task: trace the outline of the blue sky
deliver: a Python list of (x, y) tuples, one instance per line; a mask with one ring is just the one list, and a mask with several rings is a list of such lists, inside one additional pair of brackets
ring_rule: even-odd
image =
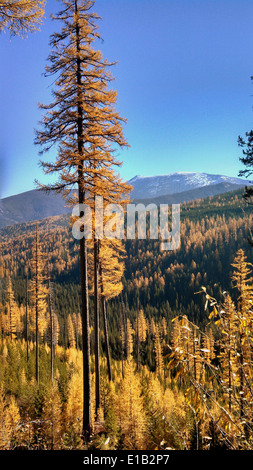
[[(118, 109), (122, 116), (129, 119), (124, 131), (131, 148), (119, 152), (119, 158), (124, 161), (120, 173), (126, 181), (137, 174), (148, 175), (166, 174), (176, 171), (196, 171), (237, 176), (242, 166), (239, 161), (241, 151), (237, 144), (237, 137), (253, 127), (253, 85), (250, 78), (253, 74), (253, 0), (97, 0), (94, 9), (102, 18), (98, 25), (104, 41), (100, 46), (105, 58), (119, 61), (113, 72), (115, 79), (113, 86), (118, 90)], [(1, 196), (4, 197), (34, 188), (34, 178), (45, 181), (45, 177), (38, 165), (38, 148), (34, 146), (34, 131), (40, 118), (38, 102), (49, 103), (51, 99), (50, 88), (52, 79), (46, 79), (42, 76), (49, 51), (49, 35), (53, 32), (55, 24), (48, 16), (60, 6), (55, 0), (48, 0), (45, 20), (40, 32), (31, 35), (26, 39), (12, 38), (6, 33), (0, 35), (0, 100), (1, 104), (0, 121), (0, 146)]]

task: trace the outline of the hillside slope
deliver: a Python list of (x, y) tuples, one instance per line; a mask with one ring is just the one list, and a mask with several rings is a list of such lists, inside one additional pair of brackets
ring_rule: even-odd
[(32, 190), (20, 194), (1, 199), (0, 202), (0, 228), (17, 224), (29, 221), (40, 220), (49, 217), (64, 214), (70, 212), (70, 209), (66, 208), (66, 203), (60, 194), (52, 193), (47, 193), (37, 190)]
[(231, 185), (236, 185), (238, 188), (252, 183), (247, 180), (235, 177), (231, 177), (223, 175), (216, 175), (204, 173), (190, 172), (176, 172), (165, 175), (145, 177), (137, 175), (128, 182), (133, 186), (132, 197), (135, 199), (140, 199), (155, 198), (161, 196), (175, 194), (197, 189), (225, 183)]
[[(160, 240), (126, 240), (126, 268), (124, 278), (124, 296), (127, 300), (129, 317), (134, 318), (138, 299), (148, 318), (164, 316), (168, 319), (181, 312), (200, 322), (206, 319), (203, 296), (196, 295), (202, 285), (206, 286), (212, 296), (220, 298), (223, 290), (231, 289), (231, 264), (238, 249), (243, 247), (250, 263), (253, 261), (253, 250), (248, 243), (249, 231), (253, 226), (252, 207), (244, 204), (241, 189), (236, 191), (187, 203), (181, 205), (181, 246), (175, 251), (160, 251)], [(69, 313), (77, 312), (80, 308), (79, 287), (80, 279), (78, 241), (73, 238), (67, 215), (44, 219), (38, 224), (42, 249), (49, 261), (52, 278), (55, 284), (56, 308), (62, 318)], [(31, 262), (31, 249), (34, 238), (35, 222), (28, 222), (14, 227), (5, 227), (0, 230), (0, 238), (1, 260), (0, 265), (2, 276), (9, 270), (15, 279), (15, 291), (18, 302), (25, 302), (25, 278)], [(110, 333), (113, 344), (117, 343), (119, 317), (111, 315), (112, 310), (108, 304), (108, 313), (110, 321)], [(4, 295), (4, 284), (0, 283), (0, 302)], [(114, 299), (110, 304), (119, 303), (119, 299)]]
[[(237, 178), (233, 178), (217, 175), (209, 175), (202, 173), (175, 173), (170, 175), (149, 177), (136, 177), (129, 181), (133, 185), (133, 190), (131, 194), (132, 202), (136, 203), (140, 202), (145, 204), (154, 203), (158, 205), (162, 203), (170, 204), (187, 202), (212, 196), (225, 193), (243, 187), (251, 182)], [(66, 208), (66, 203), (61, 195), (53, 192), (49, 193), (37, 190), (32, 190), (20, 194), (1, 199), (0, 202), (0, 228), (30, 221), (41, 220), (45, 218), (70, 213), (70, 208)]]

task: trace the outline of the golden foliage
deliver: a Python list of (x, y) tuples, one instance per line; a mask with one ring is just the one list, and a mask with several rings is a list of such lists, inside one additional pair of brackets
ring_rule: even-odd
[(59, 391), (57, 385), (52, 385), (46, 398), (43, 408), (42, 412), (43, 432), (44, 445), (47, 445), (47, 449), (55, 450), (60, 449), (62, 445), (61, 443), (62, 439), (62, 406)]
[(114, 407), (118, 425), (122, 436), (123, 444), (125, 449), (134, 449), (138, 450), (145, 449), (147, 426), (147, 422), (145, 414), (144, 400), (142, 394), (142, 392), (139, 375), (134, 372), (134, 364), (131, 359), (127, 361), (124, 370), (124, 377), (121, 381), (117, 395), (115, 398)]
[(17, 435), (18, 429), (17, 427), (20, 421), (20, 416), (18, 407), (15, 400), (14, 396), (11, 396), (7, 402), (2, 384), (0, 387), (0, 450), (7, 450), (12, 448), (12, 444), (14, 440)]
[(0, 31), (5, 29), (9, 30), (11, 35), (18, 35), (22, 36), (29, 32), (37, 31), (41, 23), (44, 14), (45, 0), (0, 0)]

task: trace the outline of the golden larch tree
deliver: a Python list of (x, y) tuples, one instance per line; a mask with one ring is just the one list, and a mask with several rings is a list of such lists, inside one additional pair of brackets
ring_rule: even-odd
[[(235, 392), (238, 386), (238, 363), (237, 348), (238, 326), (238, 321), (236, 309), (230, 295), (227, 295), (223, 307), (222, 321), (218, 324), (221, 331), (221, 337), (219, 342), (220, 350), (220, 357), (222, 374), (221, 378), (225, 397), (227, 402), (229, 411), (231, 412), (233, 403), (235, 404), (238, 400), (234, 400), (235, 396)], [(240, 398), (238, 397), (240, 402)]]
[(46, 397), (42, 412), (42, 415), (41, 419), (43, 424), (43, 436), (48, 449), (51, 450), (56, 450), (61, 448), (62, 432), (62, 406), (59, 392), (58, 387), (55, 383), (50, 388), (48, 393)]
[(147, 436), (147, 419), (145, 414), (144, 399), (140, 382), (140, 378), (139, 374), (135, 372), (135, 368), (132, 357), (127, 360), (124, 372), (124, 378), (122, 379), (118, 393), (115, 399), (115, 403), (114, 407), (119, 427), (121, 432), (124, 449), (130, 449), (137, 450), (145, 449), (145, 445)]
[(18, 307), (15, 301), (13, 288), (11, 279), (12, 278), (8, 277), (6, 283), (6, 300), (7, 316), (7, 320), (6, 331), (10, 336), (11, 339), (16, 338), (17, 334), (18, 311)]
[(76, 348), (76, 339), (73, 322), (71, 315), (69, 314), (67, 318), (67, 326), (68, 340), (70, 348)]
[(253, 297), (253, 279), (251, 275), (251, 269), (252, 265), (247, 260), (244, 252), (241, 248), (237, 253), (232, 265), (234, 269), (232, 277), (233, 282), (238, 294), (236, 309), (237, 311), (237, 324), (238, 328), (237, 345), (238, 368), (238, 372), (240, 403), (240, 415), (243, 420), (252, 415), (252, 410), (251, 401), (253, 380), (251, 363), (252, 365), (252, 352), (253, 330), (253, 311), (252, 307)]
[(155, 325), (154, 345), (155, 354), (156, 366), (156, 370), (157, 376), (161, 378), (162, 380), (164, 377), (164, 363), (163, 352), (161, 336), (160, 329), (158, 324)]
[(47, 289), (45, 273), (45, 260), (41, 248), (41, 244), (39, 238), (38, 226), (36, 223), (34, 242), (33, 246), (32, 271), (32, 279), (30, 285), (31, 297), (31, 301), (33, 308), (33, 319), (35, 326), (36, 359), (36, 379), (39, 383), (39, 351), (40, 337), (43, 338), (46, 333), (48, 322), (47, 295)]
[[(120, 165), (114, 154), (114, 145), (124, 148), (127, 144), (123, 134), (122, 125), (124, 121), (115, 109), (117, 93), (109, 88), (112, 77), (109, 71), (110, 62), (103, 59), (101, 52), (94, 49), (94, 43), (100, 37), (97, 26), (98, 15), (92, 9), (94, 2), (90, 0), (62, 0), (63, 7), (61, 11), (53, 17), (62, 24), (61, 30), (51, 36), (50, 44), (52, 48), (46, 69), (46, 76), (57, 76), (53, 93), (54, 100), (51, 104), (40, 106), (45, 112), (41, 126), (41, 130), (37, 131), (36, 143), (40, 144), (42, 151), (47, 152), (55, 145), (57, 146), (57, 157), (55, 162), (40, 162), (46, 174), (58, 173), (58, 179), (56, 183), (48, 185), (40, 185), (41, 189), (60, 191), (68, 198), (68, 191), (72, 188), (76, 189), (80, 216), (89, 193), (89, 199), (96, 194), (100, 194), (98, 190), (100, 182), (106, 182), (109, 194), (110, 190), (121, 192), (120, 178), (114, 174), (114, 167)], [(90, 356), (89, 305), (87, 265), (87, 244), (84, 231), (84, 223), (81, 217), (76, 236), (79, 240), (81, 295), (81, 306), (83, 353), (83, 438), (89, 440), (91, 432), (91, 389)], [(69, 203), (73, 203), (73, 199), (69, 199)]]

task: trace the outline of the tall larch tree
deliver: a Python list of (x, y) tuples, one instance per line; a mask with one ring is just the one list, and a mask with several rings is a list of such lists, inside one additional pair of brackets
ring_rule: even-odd
[(156, 363), (156, 370), (157, 376), (161, 378), (163, 381), (164, 377), (164, 361), (162, 347), (161, 336), (160, 331), (159, 324), (155, 324), (154, 346)]
[(69, 314), (67, 318), (67, 327), (68, 339), (69, 347), (71, 348), (75, 348), (76, 346), (76, 339), (73, 322), (71, 315)]
[(29, 355), (29, 284), (28, 277), (26, 277), (26, 305), (25, 324), (25, 329), (26, 347), (26, 351), (27, 361), (28, 363)]
[[(41, 126), (41, 130), (37, 130), (36, 143), (41, 145), (42, 153), (50, 150), (53, 146), (57, 146), (57, 157), (55, 162), (41, 162), (42, 167), (46, 174), (58, 173), (58, 179), (56, 183), (48, 185), (40, 185), (41, 189), (62, 192), (67, 198), (68, 192), (71, 188), (77, 189), (78, 203), (82, 205), (87, 202), (86, 193), (90, 197), (94, 196), (94, 182), (96, 191), (100, 182), (106, 182), (108, 190), (121, 191), (120, 178), (115, 176), (113, 168), (121, 165), (114, 155), (115, 144), (122, 148), (128, 145), (123, 135), (123, 120), (115, 109), (117, 93), (109, 88), (112, 77), (109, 71), (109, 66), (114, 65), (103, 59), (101, 52), (94, 49), (94, 44), (100, 37), (96, 23), (99, 18), (92, 10), (95, 1), (85, 0), (62, 0), (63, 8), (53, 19), (61, 22), (62, 26), (61, 30), (51, 36), (50, 44), (52, 48), (46, 69), (46, 76), (56, 76), (55, 87), (53, 91), (54, 101), (48, 105), (39, 105), (45, 112)], [(91, 391), (89, 313), (88, 283), (87, 268), (87, 242), (83, 232), (85, 226), (80, 218), (80, 233), (79, 242), (80, 264), (82, 331), (83, 349), (83, 437), (87, 442), (91, 434)]]
[(73, 314), (73, 324), (75, 337), (76, 347), (78, 350), (79, 338), (81, 337), (82, 333), (82, 325), (80, 313), (76, 313), (78, 314)]
[(239, 401), (233, 399), (238, 383), (238, 377), (237, 373), (238, 369), (237, 364), (238, 361), (237, 352), (238, 322), (236, 308), (229, 294), (227, 295), (224, 304), (221, 320), (218, 324), (221, 331), (221, 337), (219, 343), (220, 350), (221, 372), (222, 372), (221, 377), (224, 393), (228, 407), (230, 413), (232, 410), (232, 405)]
[(103, 321), (104, 325), (105, 343), (107, 363), (109, 381), (112, 381), (111, 361), (108, 326), (107, 315), (107, 301), (112, 298), (119, 296), (123, 288), (122, 279), (124, 271), (124, 256), (125, 252), (122, 241), (116, 239), (110, 240), (104, 239), (100, 241), (99, 260), (99, 282), (101, 298), (101, 304)]
[(200, 336), (196, 327), (193, 327), (191, 330), (189, 346), (189, 348), (187, 349), (189, 365), (189, 370), (190, 370), (193, 377), (194, 381), (199, 382), (201, 378), (202, 370), (202, 359), (200, 349)]
[(49, 341), (51, 353), (51, 383), (53, 383), (53, 379), (54, 363), (55, 348), (58, 343), (59, 331), (59, 324), (57, 315), (55, 311), (54, 304), (54, 293), (53, 284), (50, 279), (49, 268), (48, 271), (48, 280), (47, 278), (48, 286), (48, 299), (49, 321)]
[(57, 385), (53, 384), (50, 388), (44, 403), (42, 411), (43, 434), (44, 441), (48, 449), (53, 450), (60, 449), (61, 445), (61, 441), (62, 421), (62, 408), (59, 391)]
[(148, 327), (146, 319), (144, 314), (143, 309), (140, 309), (139, 318), (139, 338), (140, 342), (145, 342), (146, 340)]
[(213, 376), (212, 369), (213, 365), (213, 361), (215, 358), (215, 341), (212, 329), (208, 327), (206, 327), (204, 332), (202, 334), (202, 345), (201, 352), (203, 360), (203, 373), (205, 370), (205, 375), (203, 379), (209, 380), (211, 379), (209, 378)]
[(115, 412), (120, 430), (123, 450), (126, 449), (131, 449), (138, 450), (145, 449), (147, 433), (147, 419), (144, 406), (144, 399), (141, 386), (139, 374), (135, 372), (135, 367), (132, 356), (126, 361), (124, 378), (122, 378), (116, 400), (114, 406)]
[(14, 293), (12, 285), (12, 282), (10, 277), (7, 278), (6, 295), (7, 317), (7, 331), (10, 336), (11, 339), (15, 338), (17, 334), (17, 306), (14, 297)]
[[(93, 216), (93, 238), (92, 242), (93, 254), (92, 265), (90, 271), (90, 275), (93, 279), (92, 284), (92, 289), (94, 300), (94, 325), (95, 349), (96, 411), (97, 417), (100, 406), (100, 332), (99, 319), (100, 299), (104, 322), (106, 346), (107, 360), (109, 359), (108, 352), (109, 354), (107, 327), (107, 320), (105, 299), (114, 297), (120, 293), (123, 287), (121, 281), (124, 267), (121, 259), (123, 250), (120, 236), (121, 234), (122, 220), (121, 215), (124, 219), (124, 206), (128, 201), (127, 195), (132, 188), (115, 177), (113, 170), (109, 172), (107, 167), (106, 172), (108, 177), (98, 179), (97, 175), (94, 175), (92, 189), (94, 196), (89, 203)], [(96, 210), (97, 204), (102, 208), (100, 221), (97, 228), (95, 222), (97, 218)], [(114, 213), (115, 205), (117, 203), (117, 209), (121, 208), (121, 214)], [(101, 240), (97, 232), (105, 232)], [(93, 165), (96, 169), (98, 164), (95, 158)], [(108, 360), (108, 371), (110, 371), (110, 365)], [(112, 210), (112, 215), (110, 212), (110, 207)], [(110, 291), (110, 295), (108, 297), (108, 291)], [(98, 204), (97, 200), (101, 201)]]
[(253, 303), (253, 278), (252, 278), (250, 266), (252, 266), (247, 260), (244, 252), (241, 248), (237, 253), (233, 263), (232, 264), (234, 270), (232, 278), (234, 285), (238, 292), (237, 309), (238, 338), (237, 341), (237, 354), (239, 362), (238, 369), (239, 380), (240, 410), (240, 416), (245, 419), (248, 414), (248, 403), (251, 403), (252, 387), (253, 379), (251, 366), (252, 362), (253, 318), (252, 301)]
[(31, 300), (33, 307), (33, 317), (35, 325), (35, 332), (36, 354), (36, 379), (39, 383), (39, 353), (40, 337), (43, 337), (46, 331), (47, 325), (46, 315), (47, 309), (47, 287), (45, 283), (45, 261), (42, 254), (41, 245), (39, 238), (38, 225), (36, 224), (34, 241), (33, 250), (32, 267), (31, 294)]

